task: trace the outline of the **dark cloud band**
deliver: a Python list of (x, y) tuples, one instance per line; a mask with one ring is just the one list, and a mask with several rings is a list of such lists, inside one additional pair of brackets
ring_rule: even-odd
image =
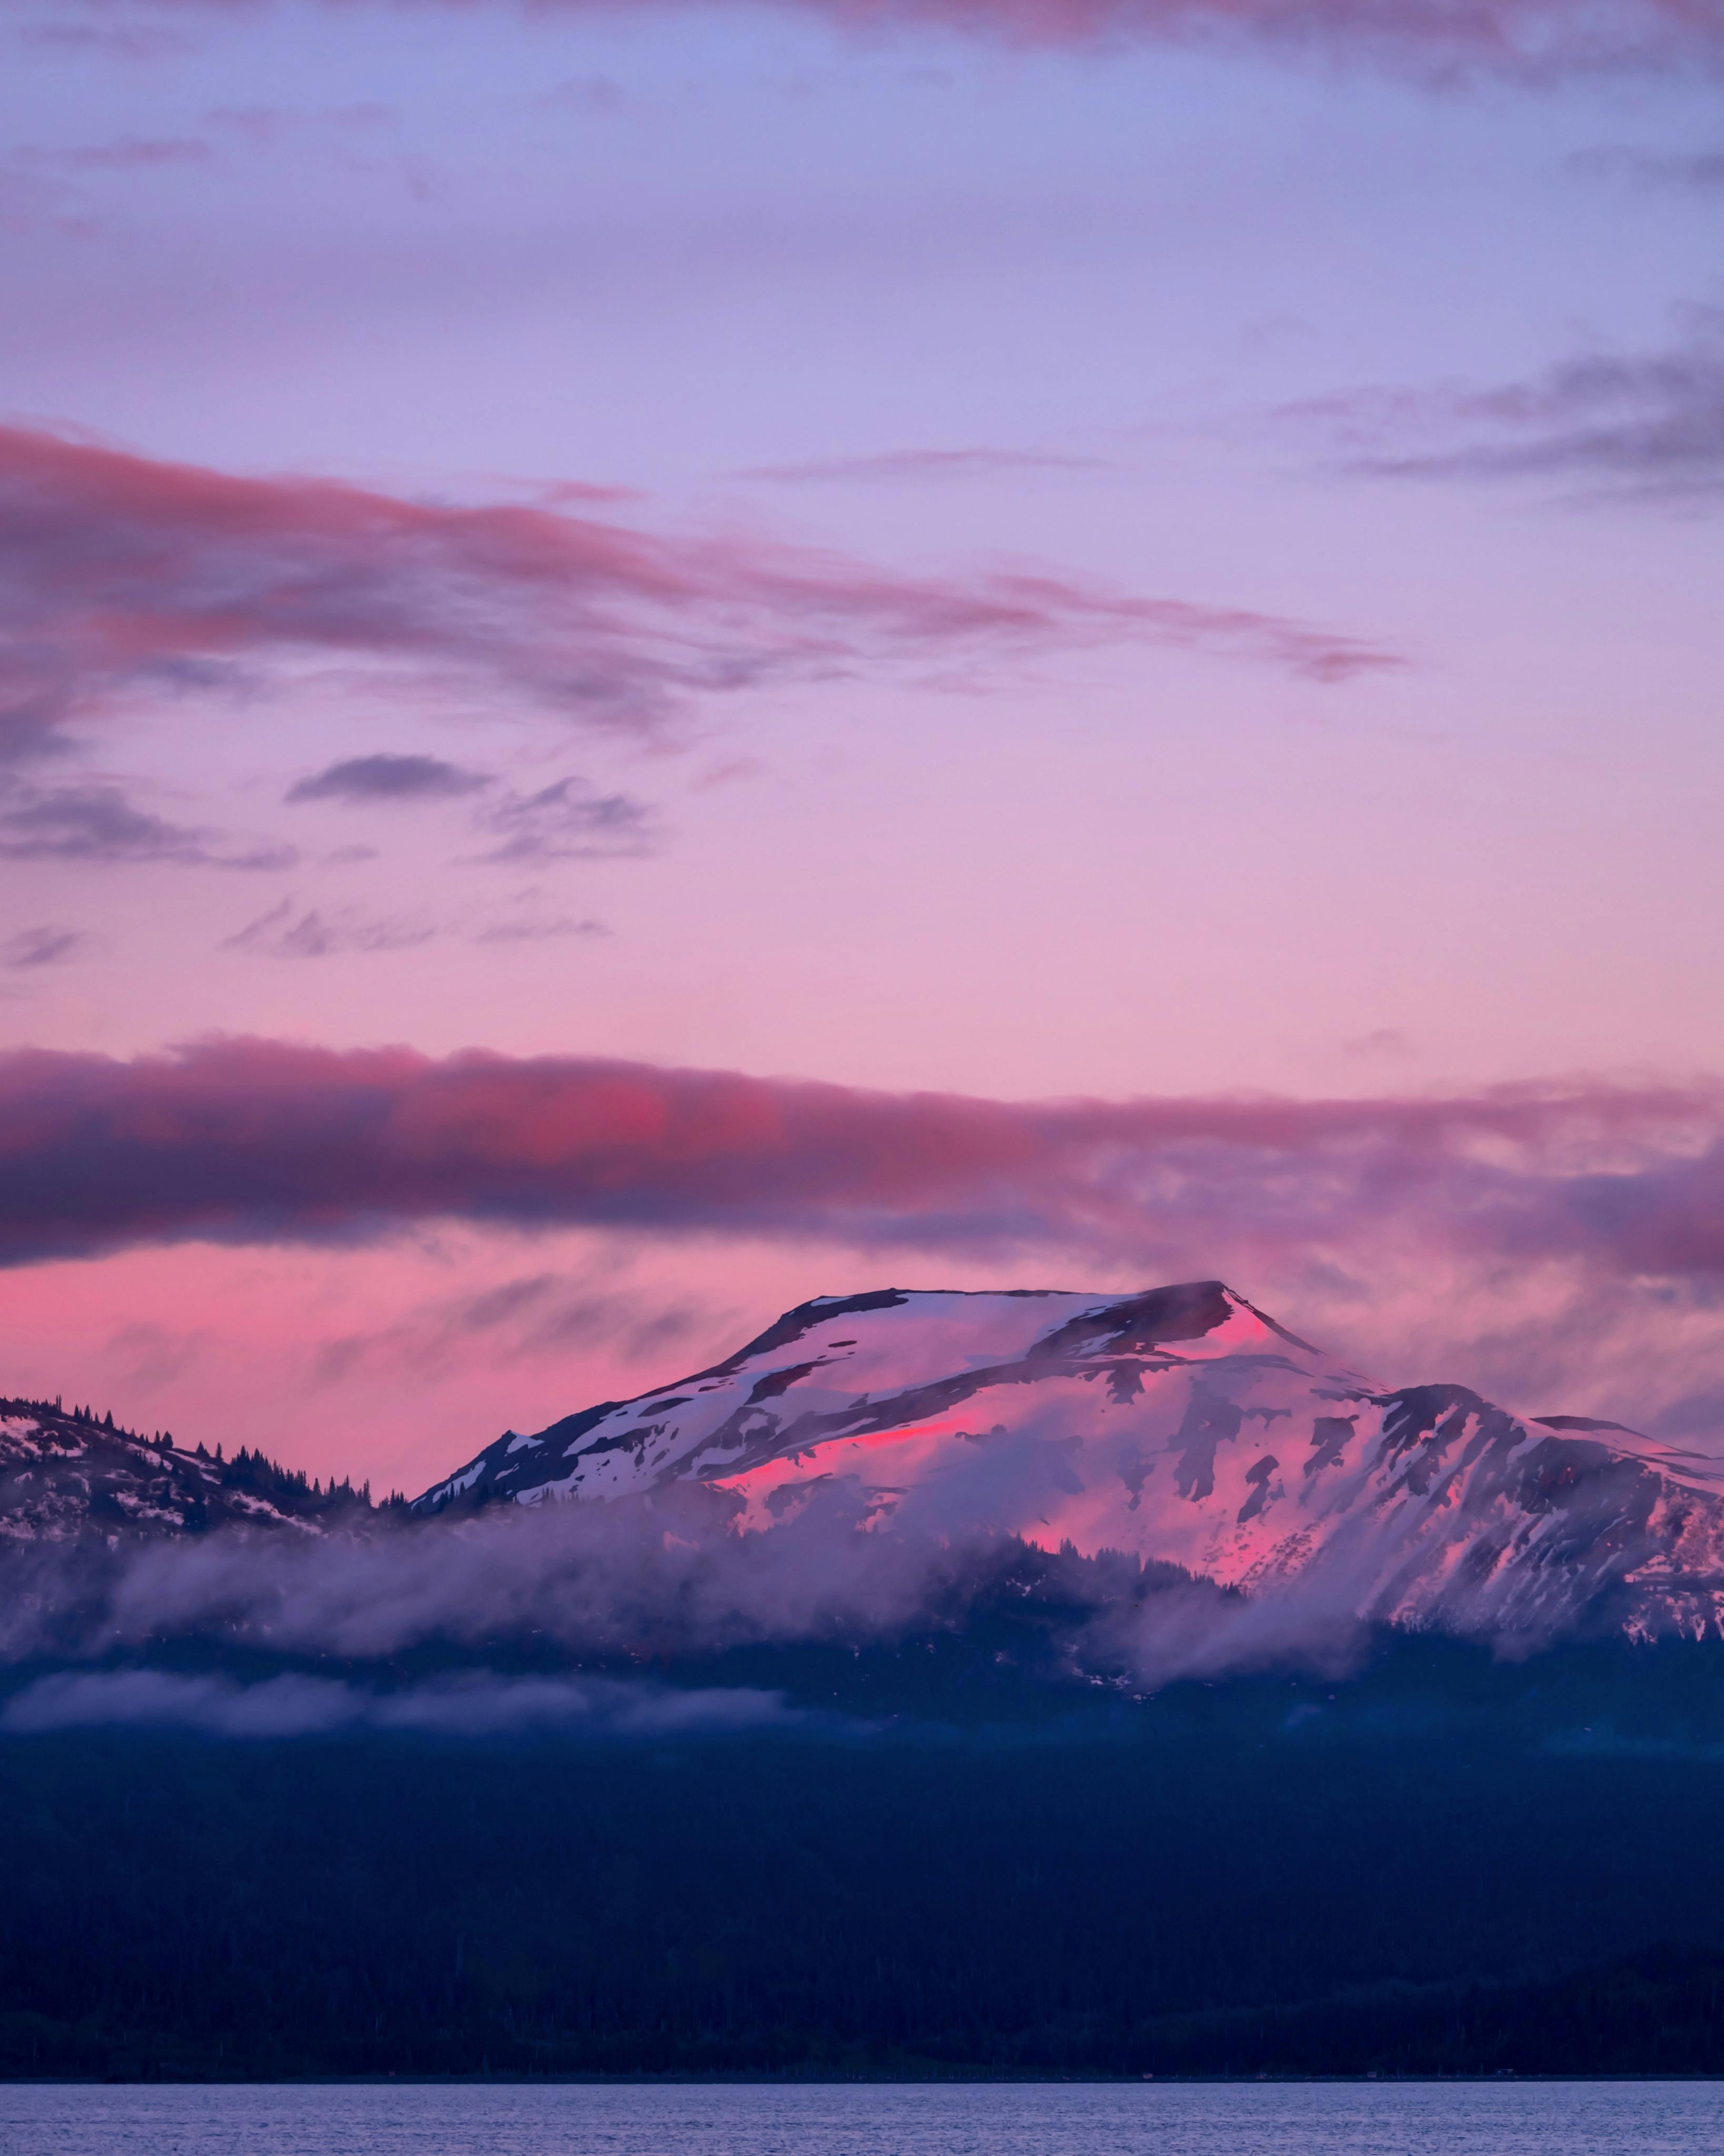
[(429, 1219), (823, 1238), (952, 1253), (1065, 1252), (1150, 1268), (1206, 1256), (1346, 1250), (1390, 1227), (1470, 1257), (1581, 1259), (1620, 1275), (1724, 1275), (1724, 1094), (1716, 1088), (1506, 1087), (1465, 1097), (1304, 1101), (1263, 1098), (1008, 1103), (588, 1060), (465, 1055), (436, 1060), (402, 1048), (351, 1052), (235, 1039), (130, 1061), (39, 1050), (0, 1056), (0, 1258), (13, 1263), (174, 1240), (372, 1240)]

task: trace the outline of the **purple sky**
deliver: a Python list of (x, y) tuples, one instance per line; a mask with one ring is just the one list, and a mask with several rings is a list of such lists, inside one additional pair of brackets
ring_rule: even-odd
[(1, 1390), (93, 1398), (130, 1419), (419, 1486), (483, 1440), (707, 1358), (806, 1295), (880, 1284), (1118, 1286), (1218, 1273), (1304, 1332), (1396, 1380), (1451, 1376), (1537, 1409), (1603, 1413), (1723, 1448), (1723, 737), (1724, 17), (1716, 7), (1498, 0), (902, 0), (902, 4), (515, 6), (504, 0), (0, 0), (0, 1236)]

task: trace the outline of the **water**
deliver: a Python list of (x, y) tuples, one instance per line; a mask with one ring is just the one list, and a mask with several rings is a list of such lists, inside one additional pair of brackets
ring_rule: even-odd
[(1724, 2083), (885, 2086), (601, 2086), (114, 2087), (0, 2084), (0, 2156), (1719, 2156), (1724, 2150)]

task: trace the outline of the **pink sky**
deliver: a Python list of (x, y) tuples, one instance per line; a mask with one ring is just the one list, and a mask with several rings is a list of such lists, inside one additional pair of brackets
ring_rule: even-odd
[(1396, 1381), (1454, 1377), (1528, 1409), (1609, 1414), (1724, 1448), (1719, 1092), (1724, 1043), (1719, 505), (1724, 501), (1724, 28), (1703, 11), (1639, 3), (976, 0), (706, 7), (0, 0), (0, 1391), (92, 1399), (131, 1421), (418, 1488), (490, 1437), (693, 1367), (808, 1294), (881, 1284), (1126, 1287), (1218, 1273), (1296, 1328)]

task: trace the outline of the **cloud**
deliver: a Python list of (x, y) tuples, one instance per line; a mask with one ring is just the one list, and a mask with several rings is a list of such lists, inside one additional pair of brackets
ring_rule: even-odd
[(133, 172), (167, 167), (196, 166), (208, 162), (213, 154), (208, 144), (196, 138), (152, 138), (126, 137), (108, 144), (52, 149), (24, 148), (13, 153), (21, 162), (81, 172), (103, 171)]
[(1090, 457), (981, 448), (960, 449), (904, 451), (749, 468), (733, 474), (734, 478), (788, 484), (842, 481), (900, 481), (938, 480), (1042, 470), (1091, 470), (1106, 468), (1104, 460)]
[(1155, 1275), (1224, 1250), (1229, 1270), (1305, 1259), (1345, 1265), (1372, 1235), (1414, 1236), (1431, 1277), (1449, 1263), (1586, 1265), (1603, 1280), (1655, 1276), (1724, 1287), (1724, 1088), (1520, 1084), (1464, 1096), (1303, 1101), (1266, 1096), (1014, 1103), (937, 1094), (895, 1095), (823, 1084), (587, 1059), (462, 1055), (436, 1060), (401, 1047), (345, 1052), (259, 1040), (217, 1040), (134, 1060), (34, 1049), (0, 1055), (0, 1259), (13, 1262), (192, 1239), (255, 1243), (377, 1239), (431, 1220), (803, 1238), (952, 1255), (1064, 1255)]
[(458, 798), (482, 789), (492, 783), (490, 775), (469, 771), (425, 754), (377, 753), (339, 762), (293, 786), (285, 798), (290, 803), (334, 800), (352, 803), (393, 802)]
[(394, 919), (370, 917), (352, 906), (326, 913), (316, 909), (300, 911), (290, 897), (262, 914), (223, 943), (223, 949), (246, 951), (285, 957), (320, 957), (339, 953), (389, 952), (419, 947), (439, 933), (434, 927)]
[(359, 906), (304, 907), (290, 896), (261, 913), (222, 942), (220, 948), (281, 958), (316, 958), (349, 953), (384, 953), (417, 948), (440, 937), (458, 936), (488, 945), (526, 944), (573, 938), (603, 939), (612, 933), (603, 921), (564, 916), (524, 916), (491, 922), (476, 928), (459, 920), (433, 921), (369, 914)]
[(41, 753), (128, 696), (215, 696), (280, 685), (294, 662), (347, 663), (373, 687), (503, 687), (521, 701), (587, 725), (653, 728), (701, 694), (735, 691), (771, 679), (829, 677), (890, 664), (997, 659), (1032, 649), (1125, 640), (1237, 654), (1316, 680), (1338, 681), (1399, 663), (1380, 647), (1251, 610), (1122, 593), (1047, 574), (996, 569), (941, 578), (898, 575), (822, 551), (727, 535), (670, 538), (547, 506), (465, 505), (412, 499), (318, 478), (244, 478), (21, 428), (0, 429), (0, 754)]
[(20, 43), (36, 50), (80, 55), (90, 54), (134, 61), (152, 61), (182, 56), (191, 49), (192, 41), (182, 32), (151, 25), (39, 20), (20, 25), (15, 33)]
[(367, 133), (395, 126), (400, 116), (396, 107), (372, 100), (341, 107), (305, 110), (259, 105), (218, 106), (205, 113), (206, 124), (224, 134), (239, 138), (254, 149), (269, 148), (284, 138), (316, 129), (329, 130), (339, 134)]
[(136, 806), (120, 787), (101, 782), (38, 787), (0, 778), (0, 860), (74, 861), (94, 866), (165, 862), (245, 870), (277, 870), (293, 865), (298, 856), (293, 850), (274, 845), (235, 849), (208, 829), (179, 825)]
[(88, 947), (93, 939), (80, 931), (44, 926), (18, 932), (0, 944), (0, 964), (10, 969), (29, 969), (62, 963)]
[[(1539, 85), (1574, 75), (1682, 71), (1714, 74), (1724, 62), (1724, 20), (1703, 0), (786, 0), (800, 9), (859, 33), (935, 33), (1028, 48), (1110, 48), (1168, 44), (1266, 50), (1293, 59), (1351, 62), (1443, 83), (1476, 77)], [(577, 17), (592, 11), (595, 0), (541, 0), (541, 10)], [(518, 0), (467, 0), (469, 5), (513, 13)], [(233, 0), (205, 0), (208, 8), (231, 8)]]
[(581, 780), (567, 777), (531, 794), (511, 793), (480, 813), (479, 825), (500, 838), (499, 845), (480, 858), (493, 864), (524, 865), (561, 860), (639, 857), (652, 850), (655, 836), (653, 813), (644, 804), (623, 793), (597, 795)]
[(569, 937), (607, 938), (613, 933), (605, 923), (595, 918), (576, 919), (572, 916), (554, 916), (542, 919), (525, 919), (493, 922), (479, 932), (475, 940), (481, 943), (495, 944), (525, 943)]
[(1392, 479), (1550, 480), (1577, 484), (1596, 497), (1711, 500), (1724, 491), (1724, 312), (1691, 310), (1686, 336), (1660, 352), (1587, 354), (1565, 360), (1533, 377), (1488, 389), (1429, 392), (1360, 391), (1289, 408), (1294, 416), (1318, 420), (1337, 430), (1350, 470)]
[(18, 234), (50, 229), (70, 237), (87, 238), (97, 229), (96, 222), (80, 209), (75, 191), (64, 183), (33, 172), (0, 170), (0, 230)]
[(458, 1369), (477, 1343), (488, 1370), (598, 1345), (636, 1361), (680, 1351), (704, 1329), (710, 1333), (714, 1313), (685, 1303), (644, 1303), (635, 1288), (596, 1287), (591, 1280), (548, 1271), (510, 1276), (490, 1287), (423, 1301), (393, 1322), (330, 1337), (318, 1343), (310, 1358), (310, 1379), (317, 1386), (347, 1384), (358, 1373), (422, 1382), (427, 1373)]
[[(593, 1657), (706, 1654), (766, 1640), (879, 1636), (926, 1624), (931, 1611), (957, 1616), (1027, 1556), (1018, 1540), (964, 1522), (936, 1532), (875, 1525), (869, 1500), (835, 1477), (791, 1515), (761, 1532), (739, 1533), (734, 1497), (699, 1484), (676, 1485), (650, 1504), (503, 1509), (461, 1522), (387, 1520), (369, 1535), (295, 1539), (292, 1549), (236, 1532), (124, 1548), (114, 1553), (48, 1544), (10, 1551), (12, 1594), (0, 1602), (0, 1659), (14, 1661), (49, 1652), (83, 1659), (178, 1638), (237, 1640), (255, 1649), (371, 1661), (430, 1642), (470, 1653), (527, 1640)], [(285, 1734), (331, 1725), (332, 1717), (369, 1722), (403, 1697), (341, 1686), (307, 1692), (303, 1676), (264, 1698), (206, 1678), (196, 1694), (168, 1690), (156, 1671), (64, 1673), (28, 1687), (0, 1712), (0, 1730), (65, 1727), (75, 1719), (153, 1722), (199, 1716), (228, 1724), (223, 1733)], [(412, 1688), (406, 1727), (479, 1723), (475, 1734), (557, 1719), (658, 1732), (685, 1716), (697, 1726), (703, 1697), (580, 1677), (572, 1698), (444, 1697), (442, 1685)], [(763, 1722), (783, 1712), (773, 1694), (717, 1694), (719, 1718)], [(1036, 1555), (1033, 1567), (1094, 1585), (1096, 1567)], [(249, 1713), (250, 1730), (233, 1727), (235, 1712)]]
[(540, 109), (573, 113), (582, 116), (609, 116), (619, 111), (626, 102), (625, 92), (616, 81), (601, 74), (567, 79), (533, 100)]
[[(1047, 1673), (1131, 1673), (1147, 1686), (1248, 1667), (1306, 1666), (1337, 1674), (1359, 1656), (1359, 1578), (1320, 1562), (1285, 1587), (1251, 1599), (1171, 1567), (1105, 1551), (1094, 1558), (1031, 1548), (942, 1502), (882, 1522), (867, 1496), (834, 1476), (777, 1521), (741, 1532), (733, 1496), (701, 1484), (676, 1484), (649, 1501), (499, 1510), (461, 1521), (389, 1522), (368, 1536), (268, 1543), (233, 1532), (128, 1547), (111, 1555), (52, 1546), (12, 1553), (21, 1592), (0, 1606), (0, 1658), (90, 1659), (188, 1638), (370, 1663), (422, 1646), (493, 1655), (516, 1641), (593, 1659), (709, 1656), (742, 1645), (799, 1640), (860, 1642), (960, 1630), (973, 1614), (1003, 1604), (1042, 1625)], [(393, 1730), (483, 1738), (550, 1732), (621, 1738), (789, 1726), (857, 1731), (869, 1725), (796, 1712), (776, 1693), (716, 1688), (685, 1691), (600, 1676), (500, 1678), (486, 1671), (398, 1688), (291, 1674), (253, 1684), (140, 1668), (39, 1676), (0, 1705), (0, 1734), (25, 1735), (74, 1727), (178, 1727), (231, 1738), (284, 1738), (347, 1730)], [(1051, 1473), (1065, 1448), (1043, 1444)]]
[(1610, 146), (1577, 152), (1567, 161), (1569, 169), (1586, 176), (1626, 181), (1645, 187), (1708, 195), (1724, 189), (1724, 150), (1694, 152), (1664, 152), (1624, 146)]
[(599, 1678), (504, 1677), (479, 1671), (386, 1691), (331, 1679), (286, 1674), (245, 1686), (216, 1676), (187, 1676), (151, 1669), (49, 1675), (23, 1687), (0, 1705), (0, 1731), (15, 1737), (88, 1727), (180, 1729), (225, 1738), (264, 1740), (367, 1732), (479, 1740), (551, 1735), (622, 1738), (710, 1734), (797, 1725), (809, 1719), (787, 1707), (781, 1695), (752, 1689), (715, 1687), (693, 1691)]

